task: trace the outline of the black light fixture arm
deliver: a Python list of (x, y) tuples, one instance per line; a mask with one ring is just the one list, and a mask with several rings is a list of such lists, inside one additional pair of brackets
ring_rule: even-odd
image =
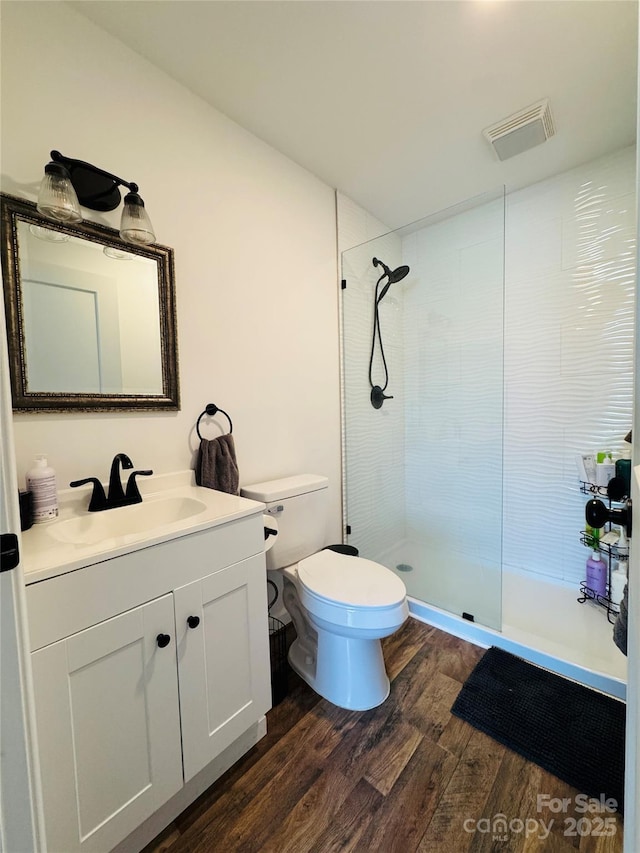
[(51, 161), (44, 170), (53, 174), (62, 169), (65, 176), (69, 177), (76, 193), (80, 204), (91, 209), (106, 212), (116, 209), (121, 201), (120, 187), (126, 188), (128, 192), (125, 198), (125, 204), (136, 205), (144, 208), (144, 203), (140, 197), (138, 185), (85, 161), (64, 156), (57, 150), (50, 151)]
[(73, 158), (66, 157), (56, 150), (52, 150), (50, 154), (52, 161), (60, 163), (69, 171), (74, 167), (80, 167), (114, 181), (117, 185), (126, 186), (130, 191), (138, 193), (139, 189), (138, 185), (132, 182), (127, 181), (114, 174), (93, 165), (85, 161)]

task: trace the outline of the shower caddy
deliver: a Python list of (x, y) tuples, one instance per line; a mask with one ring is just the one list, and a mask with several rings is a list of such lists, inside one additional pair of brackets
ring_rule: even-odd
[[(580, 603), (591, 601), (606, 611), (608, 622), (614, 624), (620, 610), (614, 605), (609, 596), (601, 596), (588, 587), (586, 580), (580, 583), (581, 596), (576, 600)], [(592, 550), (598, 550), (606, 560), (607, 568), (607, 590), (611, 590), (611, 568), (612, 558), (618, 559), (617, 545), (610, 546), (599, 541), (595, 547), (593, 537), (586, 531), (581, 531), (580, 538), (581, 543)], [(580, 490), (583, 494), (606, 500), (610, 510), (613, 504), (623, 504), (627, 501), (614, 501), (608, 496), (607, 488), (588, 482), (580, 481)], [(606, 529), (610, 530), (612, 526), (611, 522), (607, 522)]]

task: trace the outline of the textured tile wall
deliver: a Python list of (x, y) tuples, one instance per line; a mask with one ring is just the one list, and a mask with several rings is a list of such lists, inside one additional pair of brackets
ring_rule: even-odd
[(620, 447), (632, 421), (635, 272), (635, 150), (627, 149), (510, 195), (507, 200), (505, 318), (504, 568), (531, 571), (577, 584), (582, 578), (588, 552), (579, 542), (578, 532), (584, 527), (584, 498), (579, 494), (575, 453)]
[[(466, 556), (471, 566), (500, 567), (501, 556), (502, 460), (504, 199), (500, 198), (418, 231), (404, 239), (404, 257), (416, 272), (413, 286), (405, 291), (404, 313), (406, 428), (406, 516), (408, 537), (442, 553), (443, 541), (451, 551)], [(495, 595), (500, 596), (498, 575)]]

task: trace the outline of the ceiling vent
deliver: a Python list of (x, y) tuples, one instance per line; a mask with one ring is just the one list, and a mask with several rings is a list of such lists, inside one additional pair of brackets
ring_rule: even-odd
[(493, 147), (498, 157), (502, 161), (512, 157), (544, 142), (555, 134), (555, 130), (548, 99), (544, 99), (518, 112), (483, 130), (484, 135)]

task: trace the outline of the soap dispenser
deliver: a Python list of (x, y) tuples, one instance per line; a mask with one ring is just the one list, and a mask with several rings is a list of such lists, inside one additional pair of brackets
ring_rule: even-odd
[(38, 524), (58, 517), (58, 506), (55, 470), (49, 466), (46, 456), (38, 455), (35, 459), (34, 467), (27, 472), (26, 477), (27, 490), (31, 492), (33, 501), (33, 521)]

